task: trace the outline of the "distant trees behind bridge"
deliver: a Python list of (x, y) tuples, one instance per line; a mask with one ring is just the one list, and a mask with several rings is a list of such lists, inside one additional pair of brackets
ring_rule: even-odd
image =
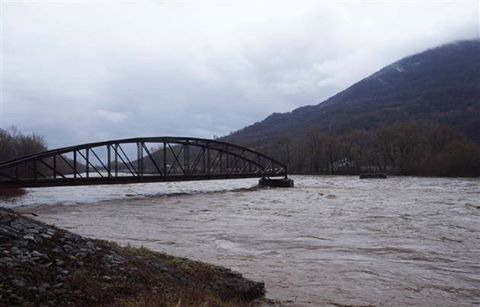
[[(289, 173), (306, 174), (357, 174), (368, 171), (379, 171), (397, 175), (434, 176), (480, 176), (480, 145), (448, 127), (432, 124), (410, 123), (403, 123), (388, 126), (372, 131), (359, 130), (339, 135), (328, 135), (316, 130), (312, 130), (297, 138), (282, 137), (260, 144), (248, 144), (248, 140), (241, 144), (270, 156), (288, 165)], [(48, 150), (44, 138), (34, 133), (30, 134), (24, 134), (14, 127), (7, 130), (0, 129), (0, 162), (10, 159)], [(151, 149), (153, 158), (158, 161), (163, 161), (162, 151)], [(59, 161), (59, 168), (71, 172), (69, 162)], [(145, 168), (149, 169), (153, 167), (145, 157)], [(170, 156), (166, 158), (170, 163), (174, 159)], [(66, 156), (64, 160), (71, 161), (70, 157)]]
[(47, 150), (47, 145), (45, 139), (41, 136), (34, 133), (30, 134), (24, 134), (19, 131), (16, 127), (12, 127), (8, 129), (0, 129), (0, 162), (14, 158), (19, 157), (26, 155), (37, 153)]
[(278, 140), (274, 143), (266, 143), (260, 150), (278, 159), (288, 165), (290, 173), (309, 174), (358, 174), (365, 171), (379, 171), (397, 175), (436, 176), (480, 176), (480, 145), (448, 127), (444, 126), (413, 123), (403, 123), (388, 126), (372, 131), (359, 130), (340, 135), (329, 135), (313, 130), (296, 139), (286, 137)]

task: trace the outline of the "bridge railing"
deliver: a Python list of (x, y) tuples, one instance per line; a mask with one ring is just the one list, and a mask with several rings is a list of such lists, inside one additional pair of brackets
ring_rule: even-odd
[(189, 180), (265, 177), (287, 176), (287, 169), (285, 165), (269, 157), (248, 148), (224, 142), (206, 139), (182, 137), (154, 137), (150, 138), (135, 138), (85, 144), (52, 150), (7, 161), (0, 162), (0, 186), (18, 186), (25, 187), (121, 183)]

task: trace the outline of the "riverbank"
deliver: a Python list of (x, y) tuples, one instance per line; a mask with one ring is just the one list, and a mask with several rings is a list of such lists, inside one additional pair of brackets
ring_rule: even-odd
[(109, 241), (89, 239), (27, 217), (10, 210), (0, 208), (0, 305), (8, 306), (17, 305), (40, 305), (45, 306), (68, 305), (94, 305), (143, 306), (147, 303), (165, 306), (187, 306), (199, 304), (221, 306), (254, 306), (256, 299), (263, 297), (265, 290), (263, 283), (247, 280), (237, 273), (225, 268), (151, 251), (145, 248), (121, 247)]

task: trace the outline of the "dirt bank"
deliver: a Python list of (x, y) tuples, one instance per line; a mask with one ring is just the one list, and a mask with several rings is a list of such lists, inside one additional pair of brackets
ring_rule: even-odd
[(203, 304), (207, 306), (229, 306), (258, 304), (253, 301), (264, 296), (265, 291), (263, 283), (255, 282), (245, 279), (239, 274), (225, 268), (159, 253), (144, 248), (122, 247), (110, 242), (85, 238), (67, 231), (43, 223), (6, 209), (0, 208), (0, 305), (40, 305), (44, 306), (73, 305), (103, 305), (136, 306), (142, 305), (185, 306)]

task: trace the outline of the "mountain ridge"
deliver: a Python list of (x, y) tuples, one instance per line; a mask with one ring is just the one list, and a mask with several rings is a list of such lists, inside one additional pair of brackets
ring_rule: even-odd
[(480, 39), (475, 39), (456, 42), (428, 49), (422, 52), (407, 56), (379, 70), (318, 104), (303, 106), (286, 113), (273, 113), (261, 121), (241, 129), (222, 139), (255, 147), (261, 144), (284, 138), (294, 138), (311, 130), (333, 135), (339, 135), (356, 130), (372, 131), (388, 124), (414, 121), (434, 123), (448, 126), (464, 134), (476, 142), (480, 143), (480, 84)]

